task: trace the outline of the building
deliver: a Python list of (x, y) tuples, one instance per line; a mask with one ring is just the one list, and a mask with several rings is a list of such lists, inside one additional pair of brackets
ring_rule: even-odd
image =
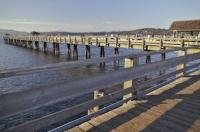
[(173, 31), (173, 36), (176, 37), (181, 37), (179, 36), (183, 37), (184, 33), (185, 34), (189, 35), (188, 34), (192, 36), (196, 36), (200, 35), (200, 19), (198, 20), (189, 20), (179, 21), (175, 21), (171, 24), (170, 29), (171, 30)]

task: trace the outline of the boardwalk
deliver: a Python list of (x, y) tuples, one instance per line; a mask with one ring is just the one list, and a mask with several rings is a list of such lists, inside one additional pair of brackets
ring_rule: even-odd
[(123, 132), (144, 131), (166, 131), (170, 132), (175, 131), (193, 131), (198, 132), (200, 128), (200, 74), (187, 77), (181, 78), (153, 92), (147, 96), (143, 99), (136, 101), (131, 101), (127, 103), (127, 104), (101, 115), (86, 122), (69, 130), (71, 132), (96, 131), (102, 132), (107, 131), (119, 131)]

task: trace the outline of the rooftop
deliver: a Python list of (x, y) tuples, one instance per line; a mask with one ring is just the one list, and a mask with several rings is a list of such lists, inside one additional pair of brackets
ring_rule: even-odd
[(200, 19), (196, 20), (189, 20), (179, 21), (175, 21), (171, 24), (170, 29), (170, 30), (185, 31), (200, 31)]

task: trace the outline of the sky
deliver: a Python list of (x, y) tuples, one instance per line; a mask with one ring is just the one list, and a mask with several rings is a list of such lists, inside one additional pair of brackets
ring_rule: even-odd
[(62, 31), (77, 32), (100, 31), (111, 31), (128, 30), (132, 30), (142, 28), (168, 28), (173, 21), (177, 20), (200, 19), (200, 0), (0, 0), (0, 29), (11, 29), (30, 32), (31, 31)]

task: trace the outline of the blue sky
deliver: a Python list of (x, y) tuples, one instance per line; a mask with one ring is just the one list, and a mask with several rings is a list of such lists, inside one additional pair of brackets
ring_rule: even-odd
[(85, 31), (96, 31), (131, 30), (141, 28), (149, 27), (162, 28), (168, 28), (172, 21), (176, 20), (195, 19), (200, 19), (200, 0), (0, 0), (0, 29), (13, 29), (23, 31), (30, 31), (34, 30), (39, 31), (76, 31), (80, 32)]

